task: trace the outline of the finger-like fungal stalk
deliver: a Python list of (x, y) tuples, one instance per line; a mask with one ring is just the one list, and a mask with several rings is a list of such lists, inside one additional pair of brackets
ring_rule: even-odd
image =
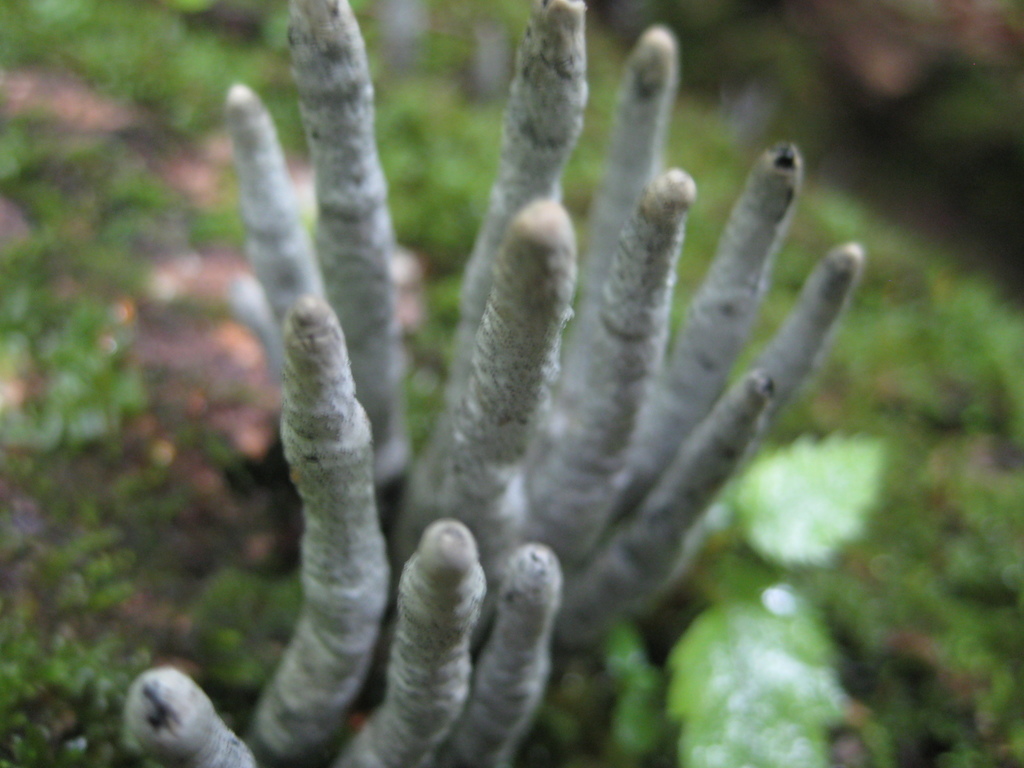
[(363, 729), (344, 750), (334, 768), (408, 768), (420, 765), (445, 738), (463, 707), (469, 690), (471, 666), (469, 644), (485, 591), (485, 582), (473, 537), (466, 527), (454, 520), (439, 520), (426, 529), (416, 552), (404, 568), (399, 587), (398, 620), (390, 655), (385, 698)]
[[(863, 270), (865, 255), (862, 247), (855, 243), (847, 243), (831, 250), (806, 280), (797, 302), (778, 331), (753, 364), (752, 369), (762, 371), (773, 383), (772, 397), (765, 410), (759, 432), (746, 448), (747, 457), (754, 453), (780, 413), (797, 395), (826, 357), (838, 326)], [(687, 532), (680, 557), (674, 566), (670, 582), (677, 583), (687, 576), (710, 531), (709, 526), (697, 524)]]
[(467, 77), (468, 94), (477, 102), (491, 101), (504, 94), (512, 67), (513, 53), (512, 42), (505, 27), (492, 19), (482, 19), (474, 24), (473, 35), (474, 50)]
[(246, 253), (254, 272), (263, 288), (279, 330), (289, 309), (299, 297), (308, 294), (322, 295), (322, 281), (309, 238), (302, 223), (297, 199), (271, 117), (256, 94), (245, 85), (236, 84), (228, 92), (225, 111), (227, 128), (231, 137), (234, 161), (239, 187), (239, 204), (246, 237)]
[(495, 623), (475, 670), (472, 691), (465, 710), (437, 762), (439, 768), (495, 768), (508, 765), (531, 720), (544, 692), (550, 669), (550, 637), (561, 594), (562, 576), (557, 557), (549, 548), (538, 544), (527, 544), (518, 548), (510, 559), (502, 585)]
[(621, 236), (615, 262), (602, 292), (597, 321), (579, 372), (581, 385), (576, 387), (563, 380), (546, 429), (531, 453), (524, 473), (529, 518), (524, 538), (548, 543), (568, 569), (579, 567), (604, 528), (603, 513), (632, 434), (636, 413), (648, 393), (650, 380), (662, 361), (675, 266), (683, 238), (686, 214), (696, 195), (692, 179), (681, 170), (671, 170), (651, 182)]
[(678, 46), (670, 29), (654, 25), (643, 34), (630, 55), (619, 92), (617, 110), (609, 144), (602, 183), (595, 195), (588, 222), (588, 248), (581, 264), (580, 296), (563, 374), (563, 382), (569, 390), (585, 385), (587, 377), (583, 370), (590, 353), (591, 338), (598, 326), (599, 306), (618, 246), (620, 234), (645, 187), (660, 170), (662, 152), (672, 105), (675, 99), (679, 79)]
[[(612, 620), (639, 612), (692, 559), (706, 534), (712, 497), (756, 446), (765, 426), (821, 361), (861, 268), (864, 254), (855, 244), (834, 249), (808, 279), (795, 308), (749, 374), (723, 393), (729, 373), (750, 331), (800, 183), (801, 162), (793, 146), (781, 145), (762, 156), (734, 209), (707, 278), (692, 301), (688, 319), (661, 374), (673, 269), (694, 187), (688, 176), (674, 169), (652, 181), (677, 78), (675, 41), (660, 27), (648, 31), (630, 58), (611, 144), (608, 175), (593, 207), (587, 296), (554, 406), (547, 408), (576, 279), (575, 241), (569, 217), (558, 203), (561, 170), (579, 133), (586, 94), (582, 0), (532, 0), (531, 21), (519, 51), (505, 124), (498, 177), (467, 268), (456, 349), (443, 414), (391, 527), (393, 563), (411, 554), (401, 578), (383, 702), (337, 758), (334, 768), (481, 768), (508, 764), (545, 686), (551, 632), (563, 651), (592, 649)], [(274, 326), (290, 302), (283, 335), (283, 443), (303, 504), (302, 579), (304, 598), (296, 632), (256, 710), (249, 752), (216, 715), (209, 700), (185, 675), (165, 668), (146, 673), (132, 686), (124, 715), (129, 735), (165, 765), (189, 768), (318, 768), (327, 764), (346, 711), (364, 683), (388, 598), (389, 568), (375, 498), (382, 490), (401, 490), (407, 450), (398, 385), (402, 365), (390, 264), (395, 246), (373, 134), (373, 93), (362, 40), (347, 0), (289, 0), (293, 67), (316, 178), (319, 213), (316, 241), (326, 300), (301, 227), (280, 148), (267, 113), (251, 90), (233, 87), (227, 105), (250, 255), (263, 288), (252, 281), (235, 290), (235, 304), (272, 353), (281, 336)], [(470, 646), (489, 577), (503, 588), (470, 692)], [(562, 577), (558, 557), (565, 557), (566, 585), (557, 619)], [(549, 544), (522, 544), (527, 535)]]
[(274, 380), (279, 380), (282, 372), (284, 355), (281, 324), (274, 315), (265, 291), (259, 280), (251, 275), (244, 273), (230, 283), (228, 299), (232, 314), (235, 319), (250, 329), (259, 341), (265, 356), (267, 369)]
[[(501, 503), (502, 496), (525, 453), (534, 426), (535, 416), (547, 398), (551, 384), (558, 371), (559, 341), (569, 314), (576, 274), (574, 233), (568, 216), (559, 203), (548, 200), (531, 203), (512, 221), (496, 263), (492, 293), (479, 328), (470, 377), (462, 403), (452, 416), (452, 446), (432, 499), (403, 519), (398, 533), (408, 541), (431, 519), (448, 514), (464, 522), (475, 535), (487, 577), (497, 583), (503, 563), (521, 538), (522, 509)], [(414, 488), (413, 504), (422, 492), (422, 488)], [(431, 482), (431, 478), (418, 477), (415, 483)]]
[(302, 543), (302, 580), (304, 600), (297, 628), (274, 677), (262, 696), (249, 739), (262, 766), (312, 766), (329, 758), (324, 754), (342, 725), (342, 715), (363, 684), (387, 601), (389, 574), (386, 549), (375, 507), (370, 426), (355, 394), (341, 327), (326, 301), (308, 295), (300, 299), (287, 317), (285, 332), (286, 362), (284, 371), (282, 433), (285, 452), (303, 503), (305, 526)]
[(499, 172), (490, 194), (489, 206), (466, 267), (462, 290), (460, 323), (457, 330), (455, 354), (449, 376), (447, 400), (450, 410), (458, 406), (468, 379), (477, 330), (490, 294), (494, 261), (511, 220), (525, 206), (535, 199), (559, 199), (561, 174), (582, 128), (582, 115), (587, 95), (583, 0), (532, 0), (532, 13), (525, 35), (516, 55), (515, 72), (506, 109)]
[(403, 407), (400, 384), (404, 365), (389, 264), (395, 245), (384, 176), (379, 162), (374, 134), (373, 90), (364, 45), (354, 16), (346, 0), (291, 0), (289, 38), (300, 106), (316, 178), (318, 215), (316, 242), (327, 297), (345, 330), (359, 399), (369, 416), (374, 436), (377, 482), (383, 485), (403, 474), (408, 458), (408, 446), (403, 423)]
[(676, 339), (665, 367), (639, 417), (637, 429), (627, 461), (628, 471), (616, 504), (618, 514), (636, 506), (674, 456), (679, 445), (707, 413), (721, 393), (738, 354), (747, 341), (762, 298), (768, 286), (773, 257), (788, 228), (802, 175), (802, 163), (794, 146), (782, 144), (764, 153), (750, 174), (744, 190), (730, 216), (707, 276), (691, 302), (684, 327)]
[(423, 40), (428, 25), (427, 10), (423, 0), (385, 0), (377, 5), (377, 14), (383, 51), (386, 57), (386, 67), (395, 74), (404, 74), (413, 70), (418, 63), (422, 52)]
[(124, 714), (126, 735), (134, 741), (151, 757), (168, 768), (257, 768), (252, 753), (217, 715), (208, 697), (190, 677), (172, 667), (158, 667), (146, 671), (136, 678), (128, 692)]
[(862, 272), (865, 259), (864, 249), (857, 243), (847, 243), (831, 250), (806, 280), (796, 304), (777, 333), (761, 353), (753, 367), (763, 370), (772, 380), (775, 386), (773, 400), (768, 410), (768, 420), (791, 402), (827, 355), (837, 327)]
[(634, 614), (646, 605), (669, 576), (683, 546), (685, 535), (742, 459), (747, 447), (757, 434), (772, 391), (772, 381), (761, 372), (755, 371), (734, 385), (721, 399), (680, 451), (634, 517), (625, 522), (608, 543), (568, 585), (557, 623), (556, 636), (559, 646), (571, 649), (586, 647), (597, 641), (615, 618)]

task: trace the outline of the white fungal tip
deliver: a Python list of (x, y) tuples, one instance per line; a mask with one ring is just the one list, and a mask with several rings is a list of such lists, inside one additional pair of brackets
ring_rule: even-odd
[(340, 0), (291, 0), (290, 4), (294, 13), (305, 20), (314, 28), (326, 26), (332, 17), (338, 17), (340, 8)]
[(582, 24), (586, 6), (584, 0), (536, 0), (535, 8), (540, 11), (552, 26), (569, 28), (578, 26)]
[(128, 692), (124, 713), (125, 724), (128, 732), (146, 751), (159, 759), (174, 760), (190, 756), (204, 747), (218, 720), (208, 696), (186, 675), (173, 667), (159, 667), (148, 670), (135, 679)]
[(289, 311), (285, 321), (286, 337), (293, 338), (306, 345), (321, 343), (327, 337), (335, 341), (340, 334), (340, 326), (333, 310), (325, 300), (312, 294), (306, 294), (296, 300)]
[(691, 207), (695, 201), (697, 192), (695, 182), (687, 173), (679, 169), (673, 168), (660, 175), (651, 182), (644, 195), (642, 204), (649, 214), (663, 211), (668, 214), (680, 215)]
[(562, 573), (558, 559), (550, 548), (537, 542), (519, 546), (510, 558), (503, 582), (502, 592), (506, 599), (523, 600), (532, 605), (541, 606), (550, 605), (559, 599), (562, 586)]
[(866, 254), (862, 245), (855, 242), (850, 242), (836, 247), (830, 251), (828, 258), (834, 264), (837, 269), (850, 273), (856, 273), (860, 271), (866, 259)]
[(556, 250), (561, 249), (574, 242), (574, 232), (569, 215), (559, 203), (553, 200), (538, 200), (524, 207), (509, 226), (509, 237), (519, 241), (524, 244), (547, 250)]
[(675, 58), (678, 52), (678, 46), (675, 35), (667, 26), (658, 24), (650, 27), (643, 33), (637, 44), (637, 50), (649, 51), (657, 55), (667, 62)]
[(253, 90), (244, 84), (240, 83), (235, 83), (229, 88), (226, 100), (226, 108), (230, 111), (245, 111), (254, 109), (259, 107), (260, 103), (259, 98)]
[(452, 519), (442, 519), (431, 524), (424, 533), (419, 544), (418, 553), (420, 565), (431, 578), (451, 582), (460, 582), (478, 563), (478, 553), (475, 540), (468, 528), (460, 522)]
[(324, 325), (330, 323), (334, 316), (332, 309), (323, 299), (311, 294), (307, 294), (298, 298), (293, 305), (289, 313), (288, 319), (289, 323), (299, 328)]
[(641, 88), (648, 92), (654, 92), (660, 90), (673, 80), (678, 63), (678, 45), (674, 34), (664, 25), (656, 25), (647, 29), (636, 44), (629, 63)]
[(306, 294), (296, 300), (287, 314), (285, 321), (285, 344), (290, 354), (297, 353), (303, 357), (315, 356), (333, 352), (344, 348), (344, 337), (339, 323), (333, 310), (325, 300), (312, 294)]
[(519, 310), (533, 317), (545, 317), (555, 307), (570, 301), (576, 278), (576, 258), (575, 235), (569, 216), (560, 204), (551, 200), (539, 200), (526, 206), (509, 225), (504, 246), (495, 265), (495, 281), (516, 296), (515, 302)]

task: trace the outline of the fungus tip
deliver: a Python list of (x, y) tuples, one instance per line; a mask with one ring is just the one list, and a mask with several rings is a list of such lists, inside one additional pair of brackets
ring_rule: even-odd
[(418, 550), (421, 565), (432, 577), (445, 580), (460, 581), (478, 562), (478, 554), (475, 540), (467, 527), (460, 522), (453, 519), (442, 519), (431, 524), (423, 534)]

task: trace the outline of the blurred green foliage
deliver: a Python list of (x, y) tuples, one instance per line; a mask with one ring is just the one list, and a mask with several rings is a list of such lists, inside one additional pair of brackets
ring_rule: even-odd
[[(823, 768), (830, 764), (827, 728), (842, 720), (844, 697), (833, 664), (835, 652), (826, 627), (798, 591), (784, 581), (794, 577), (789, 568), (826, 565), (842, 547), (857, 538), (880, 494), (882, 449), (876, 439), (832, 436), (816, 443), (804, 438), (785, 448), (759, 456), (727, 495), (722, 514), (734, 523), (719, 529), (718, 537), (732, 535), (734, 552), (718, 556), (712, 570), (717, 577), (711, 607), (699, 615), (670, 653), (668, 710), (683, 726), (678, 763), (689, 768), (722, 768), (740, 764), (765, 768)], [(739, 545), (750, 543), (758, 556)]]
[(124, 149), (105, 139), (82, 136), (71, 142), (35, 117), (9, 119), (0, 139), (0, 190), (16, 197), (29, 219), (39, 225), (33, 238), (8, 245), (0, 262), (0, 372), (23, 388), (23, 400), (16, 409), (0, 400), (0, 446), (29, 445), (44, 449), (60, 445), (77, 446), (115, 432), (124, 419), (139, 412), (146, 403), (140, 380), (128, 357), (131, 340), (129, 293), (138, 290), (143, 270), (130, 255), (142, 233), (168, 202), (166, 193), (141, 171)]
[(615, 688), (615, 702), (611, 717), (611, 739), (616, 749), (628, 758), (636, 759), (651, 755), (664, 746), (671, 731), (664, 716), (665, 706), (665, 675), (659, 667), (651, 663), (641, 634), (635, 625), (623, 623), (613, 627), (605, 643), (605, 666)]
[[(843, 697), (831, 665), (832, 647), (820, 623), (791, 596), (792, 604), (777, 612), (755, 601), (721, 604), (700, 615), (671, 656), (672, 677), (668, 709), (685, 723), (679, 749), (679, 765), (691, 768), (724, 768), (741, 765), (757, 768), (823, 768), (829, 765), (826, 727), (839, 720)], [(781, 586), (768, 587), (786, 595)]]
[(818, 442), (802, 439), (784, 449), (762, 455), (737, 483), (734, 498), (746, 540), (763, 558), (787, 566), (826, 565), (843, 545), (859, 537), (866, 524), (866, 513), (877, 500), (884, 456), (880, 444), (868, 438), (850, 438), (833, 435)]
[(274, 579), (235, 567), (226, 567), (216, 572), (207, 582), (189, 612), (196, 625), (194, 640), (198, 660), (210, 671), (208, 679), (213, 685), (248, 691), (253, 702), (269, 676), (278, 655), (291, 636), (301, 603), (301, 589), (298, 578)]

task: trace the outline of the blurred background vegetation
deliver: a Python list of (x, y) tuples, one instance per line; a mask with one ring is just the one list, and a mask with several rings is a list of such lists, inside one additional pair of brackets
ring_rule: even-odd
[[(230, 83), (244, 80), (268, 101), (300, 181), (308, 176), (287, 59), (285, 0), (5, 0), (0, 15), (0, 766), (139, 766), (119, 745), (119, 708), (130, 677), (154, 660), (172, 660), (196, 675), (234, 723), (244, 723), (253, 696), (288, 635), (297, 599), (295, 506), (274, 447), (275, 397), (254, 341), (228, 317), (222, 291), (244, 263), (220, 105)], [(809, 178), (764, 316), (764, 339), (781, 319), (814, 261), (836, 242), (857, 239), (869, 251), (869, 269), (828, 367), (771, 439), (777, 443), (835, 432), (876, 437), (886, 446), (882, 490), (863, 537), (825, 568), (791, 568), (785, 576), (825, 621), (847, 699), (830, 739), (831, 763), (846, 766), (1024, 766), (1024, 321), (1020, 301), (1024, 278), (1024, 4), (1007, 0), (726, 0), (603, 1), (592, 6), (589, 28), (591, 97), (584, 136), (566, 175), (565, 203), (580, 222), (600, 175), (602, 147), (628, 42), (649, 19), (672, 24), (683, 45), (683, 85), (666, 160), (691, 172), (700, 189), (680, 267), (681, 300), (699, 277), (748, 166), (761, 148), (783, 138), (797, 141), (808, 160)], [(432, 2), (419, 62), (403, 75), (381, 52), (377, 2), (358, 1), (377, 76), (377, 130), (398, 233), (424, 270), (425, 315), (409, 304), (410, 415), (414, 436), (422, 440), (438, 403), (462, 264), (480, 219), (497, 159), (501, 103), (472, 85), (477, 40), (513, 46), (528, 12), (525, 0)], [(530, 765), (675, 765), (674, 730), (664, 716), (665, 660), (684, 627), (728, 587), (727, 564), (756, 560), (739, 534), (727, 525), (715, 534), (694, 578), (641, 627), (621, 627), (609, 642), (605, 666), (572, 670), (555, 684), (522, 761)]]

